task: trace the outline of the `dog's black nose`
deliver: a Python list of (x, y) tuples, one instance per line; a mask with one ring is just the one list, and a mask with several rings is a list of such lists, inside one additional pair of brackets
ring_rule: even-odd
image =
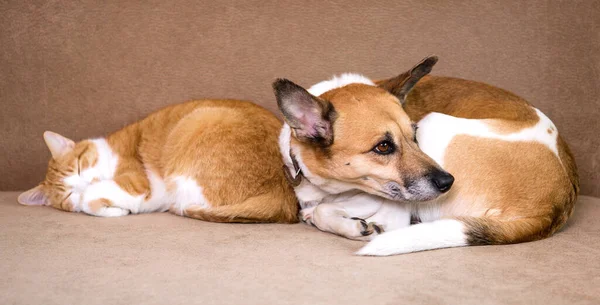
[(444, 171), (436, 171), (431, 175), (431, 179), (440, 192), (444, 193), (448, 191), (451, 187), (454, 181), (454, 177), (450, 174)]

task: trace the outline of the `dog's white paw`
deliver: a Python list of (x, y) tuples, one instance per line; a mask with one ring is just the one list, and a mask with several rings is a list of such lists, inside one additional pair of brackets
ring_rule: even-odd
[(464, 224), (458, 220), (454, 219), (444, 219), (431, 222), (418, 224), (388, 232), (377, 237), (357, 252), (356, 255), (363, 255), (382, 256), (415, 252), (443, 248), (468, 246), (467, 237), (464, 232), (465, 228)]
[(300, 210), (300, 217), (301, 221), (305, 223), (310, 225), (315, 226), (313, 220), (312, 221), (313, 216), (313, 212), (316, 207), (317, 206), (313, 206), (315, 207), (307, 208)]
[(399, 254), (399, 250), (394, 248), (389, 246), (392, 245), (392, 240), (391, 242), (390, 237), (395, 235), (387, 233), (375, 237), (367, 244), (354, 254), (356, 255), (367, 256), (386, 256), (394, 254)]

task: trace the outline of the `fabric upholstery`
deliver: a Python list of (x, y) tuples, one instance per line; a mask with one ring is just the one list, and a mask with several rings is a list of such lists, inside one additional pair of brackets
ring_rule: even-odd
[(307, 87), (336, 73), (355, 71), (374, 78), (391, 77), (409, 68), (426, 55), (437, 54), (441, 58), (433, 73), (488, 82), (523, 96), (553, 119), (575, 154), (581, 172), (582, 194), (600, 196), (600, 125), (597, 120), (600, 115), (600, 1), (458, 1), (387, 0), (381, 1), (179, 1), (98, 1), (29, 0), (31, 1), (0, 1), (0, 169), (0, 190), (22, 190), (33, 186), (42, 179), (49, 156), (41, 137), (44, 130), (51, 130), (76, 139), (100, 136), (120, 128), (165, 105), (192, 99), (217, 97), (248, 99), (275, 111), (275, 102), (270, 85), (275, 78), (285, 77)]
[(209, 223), (163, 213), (110, 218), (101, 218), (59, 211), (46, 207), (21, 206), (15, 203), (17, 192), (0, 192), (0, 304), (174, 304), (346, 304), (600, 304), (600, 268), (598, 262), (600, 251), (600, 199), (584, 196), (580, 198), (573, 216), (565, 229), (548, 239), (524, 244), (447, 249), (382, 258), (360, 257), (352, 255), (363, 243), (324, 233), (304, 224), (287, 225), (277, 224), (246, 225)]
[[(53, 130), (76, 140), (108, 134), (168, 104), (203, 98), (234, 98), (252, 100), (277, 114), (271, 83), (278, 77), (286, 77), (306, 87), (340, 72), (359, 72), (376, 79), (397, 75), (431, 53), (441, 58), (433, 73), (482, 81), (502, 87), (526, 98), (553, 120), (574, 152), (580, 169), (582, 194), (600, 196), (600, 85), (600, 1), (458, 1), (389, 0), (377, 1), (202, 1), (180, 0), (169, 1), (32, 0), (0, 2), (0, 191), (28, 189), (42, 180), (49, 155), (42, 141), (43, 130)], [(305, 225), (255, 225), (217, 224), (182, 218), (165, 213), (106, 219), (57, 211), (46, 207), (27, 207), (16, 204), (17, 192), (0, 192), (0, 304), (495, 304), (599, 304), (600, 198), (581, 196), (568, 226), (551, 239), (518, 245), (448, 249), (382, 258), (352, 256), (362, 243), (327, 234)]]

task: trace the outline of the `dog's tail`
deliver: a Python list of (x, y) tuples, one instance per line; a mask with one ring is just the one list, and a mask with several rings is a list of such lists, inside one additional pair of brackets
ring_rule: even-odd
[(502, 220), (480, 217), (462, 217), (451, 219), (443, 219), (427, 223), (423, 223), (384, 233), (380, 235), (357, 252), (358, 255), (382, 256), (414, 252), (443, 248), (457, 247), (475, 245), (488, 245), (507, 244), (531, 241), (540, 239), (550, 236), (557, 230), (558, 226), (553, 226), (554, 220), (550, 217), (523, 218), (512, 220)]

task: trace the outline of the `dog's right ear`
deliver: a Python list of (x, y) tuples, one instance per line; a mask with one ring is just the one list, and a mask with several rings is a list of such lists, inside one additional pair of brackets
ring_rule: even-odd
[(286, 122), (291, 128), (294, 137), (302, 142), (313, 144), (323, 147), (327, 147), (333, 143), (333, 123), (336, 117), (336, 112), (331, 103), (314, 96), (300, 86), (286, 79), (278, 79), (272, 84), (279, 108), (283, 115)]
[(433, 67), (438, 61), (438, 56), (430, 56), (425, 58), (411, 69), (395, 77), (384, 80), (376, 81), (376, 84), (394, 95), (399, 99), (401, 103), (404, 103), (407, 95), (417, 82), (424, 76), (430, 73)]

